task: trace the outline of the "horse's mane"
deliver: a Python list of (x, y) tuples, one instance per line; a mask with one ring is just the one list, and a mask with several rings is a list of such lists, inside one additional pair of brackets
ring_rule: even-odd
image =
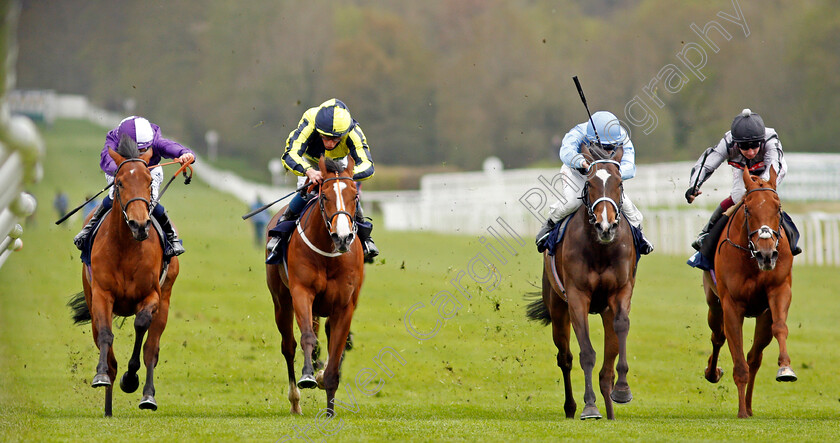
[(140, 155), (136, 142), (130, 138), (127, 134), (123, 134), (120, 139), (120, 141), (115, 151), (122, 157), (127, 159), (134, 158), (138, 158)]
[(596, 144), (591, 144), (589, 147), (590, 152), (593, 156), (593, 160), (599, 160), (610, 159), (612, 152), (609, 152), (601, 148)]
[(335, 173), (339, 173), (343, 172), (346, 168), (342, 166), (339, 162), (331, 158), (325, 157), (325, 167), (328, 172)]

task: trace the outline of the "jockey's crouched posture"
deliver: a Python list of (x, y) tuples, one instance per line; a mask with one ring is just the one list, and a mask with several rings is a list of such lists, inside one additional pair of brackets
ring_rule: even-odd
[[(777, 133), (773, 128), (766, 128), (761, 116), (749, 109), (745, 109), (733, 119), (730, 131), (726, 133), (716, 146), (708, 148), (698, 160), (692, 169), (689, 183), (694, 184), (684, 194), (688, 203), (692, 203), (696, 196), (700, 194), (699, 188), (725, 160), (732, 168), (732, 188), (729, 197), (723, 200), (713, 213), (709, 221), (691, 246), (700, 251), (703, 243), (712, 228), (721, 218), (725, 211), (742, 200), (746, 192), (742, 174), (742, 169), (747, 168), (750, 174), (759, 176), (765, 180), (769, 180), (771, 165), (777, 173), (776, 186), (782, 183), (787, 171), (787, 165)], [(799, 234), (789, 217), (783, 213), (782, 226), (786, 231), (793, 256), (802, 252), (797, 245)]]
[[(131, 116), (121, 121), (118, 127), (108, 132), (104, 147), (101, 153), (100, 168), (106, 173), (106, 179), (109, 184), (113, 183), (118, 166), (108, 153), (109, 148), (116, 150), (122, 135), (128, 135), (137, 145), (138, 150), (142, 153), (149, 149), (154, 152), (148, 164), (149, 167), (159, 164), (162, 158), (176, 159), (181, 164), (191, 164), (195, 159), (194, 153), (188, 148), (174, 141), (162, 137), (159, 126), (151, 123), (143, 117)], [(170, 221), (169, 217), (162, 204), (158, 202), (152, 213), (162, 228), (166, 237), (164, 255), (168, 257), (180, 255), (185, 251)], [(85, 242), (94, 227), (105, 212), (112, 207), (114, 192), (113, 186), (100, 206), (96, 209), (90, 221), (74, 239), (74, 244), (81, 251)], [(159, 167), (150, 170), (152, 179), (151, 200), (156, 201), (159, 191), (159, 187), (163, 180), (163, 169)]]
[[(286, 140), (285, 149), (282, 159), (284, 166), (298, 176), (297, 188), (303, 186), (307, 181), (318, 184), (324, 179), (318, 167), (318, 160), (322, 155), (335, 160), (346, 166), (348, 154), (355, 160), (353, 179), (357, 182), (369, 179), (374, 173), (374, 166), (365, 136), (359, 124), (351, 116), (345, 104), (337, 99), (330, 99), (318, 106), (308, 109), (303, 115), (299, 123)], [(359, 198), (357, 200), (355, 219), (366, 262), (371, 263), (379, 252), (371, 237), (372, 225), (366, 223)], [(285, 212), (278, 221), (297, 220), (309, 197), (304, 189), (294, 196)], [(267, 249), (272, 252), (279, 243), (279, 237), (272, 237), (267, 244)]]
[[(585, 174), (591, 159), (586, 159), (581, 153), (581, 147), (585, 144), (593, 145), (597, 143), (596, 132), (591, 124), (594, 123), (603, 148), (609, 153), (622, 145), (623, 153), (620, 164), (621, 180), (629, 180), (635, 176), (635, 154), (634, 147), (626, 132), (621, 126), (620, 122), (611, 112), (599, 111), (592, 115), (592, 120), (576, 125), (564, 136), (559, 154), (563, 164), (561, 170), (563, 186), (563, 198), (551, 205), (547, 220), (536, 236), (537, 249), (541, 252), (545, 250), (544, 241), (557, 223), (577, 210), (582, 204), (582, 194), (587, 180)], [(621, 201), (621, 209), (630, 224), (640, 230), (643, 216), (627, 195), (623, 193)], [(648, 254), (653, 251), (653, 245), (643, 236), (644, 244), (640, 245), (640, 254)]]

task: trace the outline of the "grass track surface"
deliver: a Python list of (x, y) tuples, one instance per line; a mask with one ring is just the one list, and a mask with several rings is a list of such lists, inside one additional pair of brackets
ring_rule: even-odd
[[(840, 276), (836, 269), (795, 266), (789, 347), (798, 383), (774, 382), (778, 347), (775, 341), (767, 348), (755, 390), (753, 419), (736, 420), (737, 399), (727, 347), (720, 354), (725, 378), (716, 386), (705, 381), (702, 372), (711, 347), (699, 272), (684, 266), (685, 257), (650, 256), (641, 261), (634, 295), (629, 342), (629, 381), (635, 399), (628, 405), (616, 405), (617, 422), (563, 420), (561, 375), (548, 328), (525, 321), (523, 293), (534, 291), (540, 279), (540, 261), (528, 237), (507, 264), (494, 263), (500, 279), (495, 290), (463, 278), (470, 300), (458, 295), (459, 309), (431, 339), (420, 341), (407, 333), (403, 319), (410, 307), (423, 303), (412, 318), (419, 331), (431, 332), (437, 319), (430, 299), (441, 291), (456, 293), (450, 282), (485, 246), (475, 237), (377, 231), (373, 234), (384, 255), (370, 266), (353, 324), (356, 348), (347, 355), (337, 399), (355, 406), (355, 413), (340, 408), (335, 422), (317, 421), (316, 414), (326, 405), (323, 391), (302, 391), (303, 417), (290, 417), (285, 369), (262, 265), (262, 251), (252, 244), (251, 225), (239, 218), (248, 208), (230, 196), (213, 191), (196, 179), (189, 187), (176, 180), (163, 201), (181, 231), (187, 253), (181, 257), (181, 274), (173, 291), (169, 323), (164, 333), (156, 379), (158, 412), (138, 410), (139, 394), (114, 393), (114, 418), (102, 418), (104, 391), (89, 387), (98, 355), (88, 326), (72, 326), (65, 302), (80, 289), (80, 261), (71, 239), (81, 226), (78, 217), (57, 228), (51, 203), (57, 188), (66, 191), (74, 203), (105, 185), (97, 165), (105, 131), (85, 123), (62, 121), (43, 131), (48, 149), (44, 180), (33, 189), (40, 204), (35, 219), (24, 228), (24, 250), (14, 253), (0, 271), (0, 440), (163, 440), (200, 441), (320, 439), (332, 427), (332, 439), (351, 441), (413, 440), (422, 441), (453, 440), (700, 440), (767, 441), (794, 438), (804, 441), (835, 441), (840, 417), (839, 332)], [(115, 349), (121, 372), (126, 368), (134, 333), (131, 320), (115, 332)], [(394, 377), (388, 377), (373, 361), (383, 347), (393, 348), (407, 363), (382, 358)], [(575, 339), (573, 385), (580, 412), (584, 390)], [(593, 341), (600, 360), (603, 344), (599, 317), (591, 317)], [(366, 368), (377, 372), (366, 389), (379, 391), (369, 396), (358, 391)], [(745, 344), (751, 344), (752, 319), (746, 321)]]

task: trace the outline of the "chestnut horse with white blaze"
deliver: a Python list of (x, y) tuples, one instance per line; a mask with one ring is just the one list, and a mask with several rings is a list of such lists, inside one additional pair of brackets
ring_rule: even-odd
[[(364, 277), (363, 251), (354, 225), (357, 191), (353, 178), (354, 160), (348, 155), (348, 166), (342, 167), (335, 161), (321, 157), (318, 166), (324, 179), (320, 185), (317, 204), (309, 205), (301, 215), (296, 229), (290, 237), (288, 247), (288, 275), (283, 264), (266, 264), (267, 282), (274, 303), (276, 324), (281, 335), (281, 348), (287, 364), (289, 388), (288, 396), (292, 414), (301, 414), (299, 388), (314, 388), (321, 385), (321, 374), (316, 378), (312, 358), (317, 337), (313, 327), (313, 319), (327, 316), (328, 360), (322, 379), (327, 396), (327, 408), (330, 414), (334, 413), (333, 401), (339, 384), (341, 365), (353, 316)], [(296, 345), (293, 322), (295, 318), (301, 334), (301, 345), (304, 361), (301, 378), (296, 382), (294, 363)], [(282, 211), (277, 213), (267, 226), (274, 226)]]
[[(628, 368), (626, 342), (629, 331), (629, 313), (632, 294), (635, 282), (636, 256), (632, 231), (629, 223), (620, 211), (623, 194), (620, 166), (623, 150), (620, 146), (610, 155), (600, 149), (583, 146), (581, 152), (586, 158), (591, 160), (584, 192), (584, 203), (568, 222), (564, 239), (557, 247), (553, 257), (544, 251), (542, 298), (528, 304), (528, 315), (530, 319), (552, 324), (554, 342), (558, 350), (557, 363), (563, 373), (565, 393), (564, 411), (567, 418), (573, 418), (576, 410), (570, 379), (573, 358), (570, 349), (570, 322), (574, 329), (580, 349), (580, 363), (585, 375), (584, 407), (580, 419), (602, 418), (595, 403), (596, 399), (592, 383), (592, 372), (596, 362), (596, 354), (590, 342), (588, 314), (600, 314), (605, 332), (603, 365), (599, 375), (600, 390), (603, 396), (608, 419), (614, 419), (613, 403), (628, 403), (632, 398), (627, 379)], [(617, 368), (617, 383), (614, 375)]]
[[(722, 369), (716, 366), (720, 349), (727, 340), (734, 364), (733, 377), (739, 393), (739, 419), (752, 416), (752, 396), (756, 376), (762, 360), (762, 352), (775, 336), (779, 346), (777, 381), (796, 381), (797, 377), (791, 367), (786, 343), (788, 334), (786, 322), (791, 301), (791, 273), (793, 257), (785, 230), (781, 228), (782, 219), (781, 202), (776, 190), (777, 172), (771, 167), (769, 182), (751, 174), (744, 168), (743, 175), (746, 193), (741, 204), (737, 206), (717, 244), (714, 266), (717, 279), (716, 285), (710, 272), (704, 271), (703, 282), (709, 308), (708, 323), (712, 331), (712, 351), (705, 372), (706, 379), (715, 384), (721, 379)], [(745, 360), (743, 349), (742, 326), (745, 317), (756, 317), (753, 345)]]
[[(139, 385), (140, 352), (143, 347), (143, 357), (146, 368), (146, 379), (139, 408), (156, 410), (154, 379), (154, 370), (158, 362), (161, 335), (166, 326), (172, 288), (179, 271), (178, 257), (172, 257), (161, 285), (161, 274), (164, 268), (163, 251), (159, 235), (151, 226), (150, 210), (151, 200), (151, 175), (147, 164), (153, 153), (151, 149), (140, 155), (134, 141), (124, 135), (115, 151), (109, 148), (109, 154), (118, 166), (114, 184), (114, 206), (102, 222), (92, 245), (90, 269), (83, 265), (82, 274), (83, 293), (76, 294), (70, 303), (76, 323), (91, 321), (94, 341), (100, 352), (99, 360), (92, 383), (92, 387), (105, 387), (105, 416), (112, 416), (113, 383), (117, 374), (117, 363), (113, 349), (112, 316), (135, 316), (134, 324), (136, 339), (127, 371), (120, 380), (120, 388), (127, 393), (135, 392)], [(143, 339), (148, 331), (148, 336), (143, 346)]]

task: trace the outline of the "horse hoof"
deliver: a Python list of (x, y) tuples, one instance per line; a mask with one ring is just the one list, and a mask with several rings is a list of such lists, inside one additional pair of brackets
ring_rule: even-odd
[(603, 418), (599, 411), (597, 407), (593, 405), (594, 406), (586, 406), (583, 410), (580, 417), (581, 420), (591, 419), (593, 418), (597, 420)]
[(112, 385), (110, 378), (107, 374), (97, 374), (93, 379), (91, 386), (95, 388), (100, 387), (108, 387)]
[(722, 368), (718, 367), (714, 370), (716, 371), (712, 374), (711, 374), (707, 371), (706, 370), (705, 377), (710, 383), (718, 383), (722, 377), (723, 373), (723, 372)]
[(779, 368), (776, 376), (776, 380), (780, 382), (793, 382), (797, 380), (797, 377), (793, 370), (788, 366)]
[(303, 389), (315, 389), (318, 385), (316, 379), (311, 375), (303, 375), (297, 383), (298, 388)]
[(631, 392), (629, 388), (625, 389), (619, 390), (614, 390), (610, 393), (610, 397), (615, 403), (620, 404), (626, 404), (630, 402), (633, 398)]
[(154, 397), (150, 395), (145, 395), (142, 399), (139, 405), (139, 409), (146, 409), (154, 411), (158, 408)]
[(120, 383), (120, 387), (123, 392), (128, 393), (133, 393), (138, 389), (139, 385), (139, 378), (137, 373), (132, 373), (126, 372), (121, 378)]
[(321, 370), (316, 373), (315, 378), (317, 385), (319, 389), (323, 390), (325, 389), (324, 380), (324, 370)]

